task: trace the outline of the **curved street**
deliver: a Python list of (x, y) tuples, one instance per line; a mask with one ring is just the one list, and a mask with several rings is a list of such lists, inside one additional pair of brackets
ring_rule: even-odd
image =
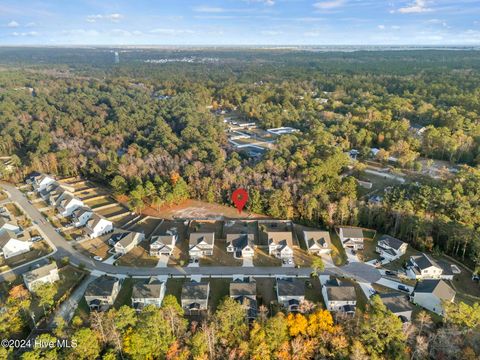
[[(188, 277), (192, 275), (200, 275), (204, 277), (230, 277), (234, 275), (265, 277), (285, 276), (294, 277), (309, 277), (312, 271), (310, 268), (278, 267), (238, 267), (216, 266), (188, 267), (137, 267), (115, 266), (96, 261), (86, 256), (75, 249), (72, 244), (62, 237), (49, 222), (44, 222), (44, 217), (36, 207), (32, 205), (21, 191), (11, 184), (2, 182), (2, 187), (10, 194), (10, 200), (17, 203), (26, 213), (39, 227), (44, 234), (47, 240), (54, 249), (54, 253), (49, 255), (59, 261), (65, 257), (69, 258), (70, 263), (77, 266), (81, 264), (88, 270), (92, 272), (103, 273), (122, 277), (127, 276), (140, 277), (161, 276)], [(328, 265), (322, 275), (334, 275), (352, 278), (362, 281), (373, 282), (378, 281), (381, 276), (379, 271), (373, 267), (362, 263), (351, 263), (341, 267), (332, 267)], [(43, 258), (0, 274), (1, 280), (7, 280), (30, 269), (34, 264), (43, 264), (48, 262), (48, 258)]]

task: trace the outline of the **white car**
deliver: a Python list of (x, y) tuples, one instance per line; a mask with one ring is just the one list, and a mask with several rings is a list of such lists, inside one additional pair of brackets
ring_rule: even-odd
[(93, 259), (99, 261), (103, 261), (103, 258), (99, 256), (94, 256)]

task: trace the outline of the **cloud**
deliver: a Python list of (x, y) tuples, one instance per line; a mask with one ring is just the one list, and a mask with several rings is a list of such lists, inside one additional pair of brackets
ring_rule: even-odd
[(385, 29), (385, 25), (378, 25), (377, 28), (381, 30), (384, 30)]
[(249, 3), (261, 3), (268, 6), (273, 6), (275, 4), (275, 0), (243, 0)]
[(191, 9), (195, 12), (208, 13), (221, 13), (226, 12), (226, 9), (220, 7), (202, 6), (198, 6)]
[(154, 29), (150, 30), (150, 33), (154, 34), (171, 35), (190, 34), (196, 33), (194, 31), (187, 29), (183, 29), (163, 28), (156, 28), (158, 29)]
[(345, 4), (345, 0), (330, 0), (328, 1), (324, 1), (318, 2), (313, 4), (314, 7), (321, 10), (327, 10), (337, 8), (342, 6)]
[(274, 36), (282, 34), (284, 32), (272, 30), (265, 30), (261, 31), (262, 36), (263, 35), (270, 36)]
[(86, 21), (90, 23), (94, 23), (101, 20), (105, 20), (114, 22), (118, 22), (125, 17), (121, 14), (117, 13), (111, 13), (113, 14), (109, 14), (101, 15), (102, 14), (91, 15), (87, 16)]
[(432, 9), (428, 7), (427, 1), (425, 0), (415, 0), (408, 5), (409, 6), (403, 7), (398, 9), (397, 12), (404, 14), (415, 13), (420, 13), (432, 11)]
[(27, 27), (33, 27), (37, 25), (35, 22), (30, 22), (25, 25)]
[(18, 37), (22, 36), (23, 37), (29, 36), (34, 37), (32, 36), (36, 36), (39, 34), (35, 31), (32, 31), (28, 32), (13, 32), (12, 35)]
[(19, 26), (20, 24), (14, 20), (11, 21), (6, 25), (11, 28), (15, 28)]

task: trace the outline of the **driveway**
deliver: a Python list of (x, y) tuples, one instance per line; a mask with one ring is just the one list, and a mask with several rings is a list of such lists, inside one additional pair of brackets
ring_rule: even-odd
[(404, 284), (403, 283), (391, 280), (384, 277), (383, 277), (376, 281), (377, 284), (399, 291), (398, 286), (401, 285), (406, 286), (404, 287), (408, 288), (410, 293), (413, 292), (414, 288), (414, 287)]
[(169, 256), (161, 255), (156, 266), (158, 268), (163, 268), (167, 267), (169, 258)]
[(374, 288), (372, 287), (370, 283), (358, 282), (358, 283), (360, 287), (364, 293), (367, 299), (369, 299), (375, 292)]
[(244, 257), (243, 260), (243, 262), (242, 266), (245, 267), (252, 267), (254, 266), (253, 262), (253, 258), (251, 257)]

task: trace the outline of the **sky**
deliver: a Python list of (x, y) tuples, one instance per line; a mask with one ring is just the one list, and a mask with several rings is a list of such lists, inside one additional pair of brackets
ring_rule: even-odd
[(480, 45), (480, 0), (243, 0), (75, 0), (0, 0), (0, 45)]

